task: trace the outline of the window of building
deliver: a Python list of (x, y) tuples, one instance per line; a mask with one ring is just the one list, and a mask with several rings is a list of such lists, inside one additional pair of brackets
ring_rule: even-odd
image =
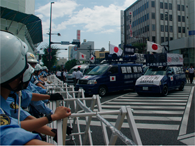
[(160, 14), (160, 19), (163, 20), (164, 20), (164, 14)]
[(149, 6), (149, 2), (147, 2), (147, 9)]
[(155, 7), (155, 1), (151, 1), (151, 7)]
[(172, 21), (172, 15), (169, 15), (169, 21)]
[(147, 20), (149, 20), (149, 12), (147, 15)]
[(144, 5), (146, 11), (146, 2)]
[(182, 33), (185, 33), (185, 27), (182, 27)]
[(166, 37), (166, 41), (168, 41), (168, 37)]
[(178, 33), (181, 33), (181, 27), (178, 27)]
[(152, 13), (152, 19), (155, 19), (155, 13)]
[(169, 3), (169, 10), (172, 10), (172, 3)]
[(152, 42), (156, 43), (154, 42), (156, 42), (155, 36), (152, 36)]
[(160, 8), (163, 9), (163, 2), (160, 2)]
[(165, 9), (168, 9), (168, 3), (164, 3), (165, 7)]
[(165, 32), (168, 32), (168, 26), (166, 24), (165, 28)]
[(147, 25), (147, 31), (149, 31), (149, 25)]
[(182, 11), (185, 11), (185, 8), (183, 4), (182, 7)]
[(164, 25), (161, 25), (161, 32), (164, 32)]
[(177, 10), (180, 11), (180, 5), (177, 5)]
[(182, 22), (185, 22), (185, 16), (182, 16)]
[(178, 16), (178, 22), (181, 22), (181, 16)]
[(169, 32), (173, 32), (173, 26), (170, 26)]
[(168, 18), (168, 14), (165, 14), (165, 19), (167, 22)]
[(147, 18), (147, 15), (143, 16), (145, 17), (145, 22), (147, 20), (146, 16)]
[(164, 41), (164, 37), (161, 37), (161, 43), (165, 42)]
[(170, 36), (170, 40), (173, 40), (172, 36), (171, 38)]
[(152, 31), (155, 31), (155, 24), (152, 24)]
[(105, 53), (99, 53), (99, 57), (105, 57)]

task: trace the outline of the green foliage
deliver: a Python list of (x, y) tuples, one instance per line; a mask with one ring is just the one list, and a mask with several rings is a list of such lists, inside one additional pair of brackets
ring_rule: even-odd
[(138, 53), (144, 53), (145, 51), (144, 47), (145, 48), (146, 47), (146, 43), (136, 43), (132, 45), (137, 48), (138, 48)]
[(52, 50), (51, 55), (50, 68), (49, 65), (49, 52), (46, 50), (50, 47), (48, 46), (47, 45), (44, 49), (43, 47), (44, 51), (44, 55), (42, 57), (42, 61), (44, 65), (44, 66), (48, 66), (46, 67), (51, 69), (50, 70), (54, 71), (57, 69), (52, 67), (57, 63), (57, 59), (56, 55), (58, 50), (55, 50), (57, 49), (53, 46), (51, 46)]
[(65, 65), (65, 70), (66, 68), (68, 72), (72, 67), (73, 67), (78, 64), (76, 62), (78, 61), (74, 59), (72, 60), (67, 61)]

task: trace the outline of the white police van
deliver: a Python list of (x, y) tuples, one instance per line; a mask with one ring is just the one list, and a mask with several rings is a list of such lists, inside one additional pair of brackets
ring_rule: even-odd
[(131, 64), (127, 63), (125, 64), (107, 64), (99, 65), (94, 68), (86, 75), (77, 82), (75, 89), (77, 90), (80, 88), (84, 89), (86, 94), (90, 95), (97, 94), (98, 94), (103, 97), (104, 95), (105, 97), (106, 93), (116, 91), (128, 89), (134, 89), (135, 83), (138, 78), (142, 75), (142, 65), (140, 64)]
[(161, 53), (159, 54), (147, 54), (146, 57), (146, 65), (149, 66), (144, 75), (137, 79), (135, 86), (135, 90), (138, 94), (153, 93), (159, 93), (165, 96), (168, 94), (168, 91), (173, 90), (179, 88), (179, 90), (183, 90), (186, 83), (186, 79), (185, 74), (183, 71), (183, 56), (179, 54)]
[(81, 73), (82, 71), (83, 75), (87, 74), (88, 72), (92, 70), (96, 65), (97, 67), (97, 64), (83, 64), (81, 65), (77, 65), (72, 68), (68, 73), (66, 78), (66, 82), (69, 83), (73, 83), (74, 82), (72, 74), (75, 68), (77, 70), (79, 66)]

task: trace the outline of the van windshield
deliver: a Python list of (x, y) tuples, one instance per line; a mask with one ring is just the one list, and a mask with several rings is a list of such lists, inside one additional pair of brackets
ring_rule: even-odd
[[(72, 74), (74, 70), (75, 69), (71, 69), (68, 73), (68, 74)], [(80, 68), (80, 70), (83, 74), (84, 69)], [(76, 71), (77, 71), (77, 70), (76, 69)]]
[(99, 65), (101, 66), (97, 66), (90, 71), (87, 75), (100, 75), (104, 73), (105, 73), (105, 70), (106, 72), (109, 67), (109, 65)]
[(144, 75), (166, 75), (166, 67), (150, 67), (145, 73)]

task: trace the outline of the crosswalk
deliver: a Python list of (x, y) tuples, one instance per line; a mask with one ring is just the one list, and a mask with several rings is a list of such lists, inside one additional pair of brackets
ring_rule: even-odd
[[(133, 115), (138, 129), (150, 129), (171, 130), (179, 130), (181, 123), (186, 107), (190, 94), (192, 87), (190, 86), (185, 86), (184, 90), (182, 91), (174, 91), (169, 93), (168, 96), (164, 97), (156, 96), (141, 96), (134, 92), (135, 93), (128, 93), (108, 101), (102, 103), (102, 110), (105, 111), (116, 110), (120, 109), (121, 106), (128, 106), (130, 105), (133, 110)], [(103, 115), (103, 117), (109, 121), (114, 125), (118, 115)], [(91, 126), (101, 126), (100, 122), (93, 118), (92, 123), (91, 121)], [(127, 122), (127, 120), (125, 120), (122, 126), (124, 128), (129, 128), (129, 126)], [(86, 125), (86, 121), (84, 121), (80, 120), (80, 124)], [(97, 109), (94, 110), (97, 111)]]

